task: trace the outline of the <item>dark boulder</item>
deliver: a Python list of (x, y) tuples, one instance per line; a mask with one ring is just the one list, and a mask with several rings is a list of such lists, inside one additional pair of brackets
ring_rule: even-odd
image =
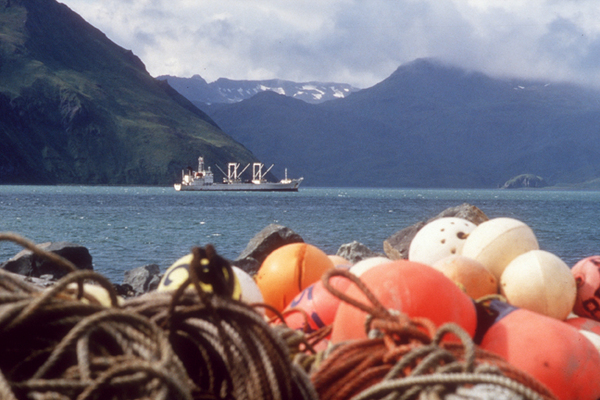
[(289, 228), (275, 224), (270, 224), (254, 236), (249, 242), (244, 250), (237, 259), (232, 262), (235, 266), (249, 273), (255, 273), (268, 255), (275, 250), (285, 245), (293, 243), (304, 243), (302, 237)]
[(385, 256), (383, 254), (377, 253), (373, 251), (363, 244), (356, 241), (346, 244), (341, 245), (336, 254), (336, 255), (344, 258), (354, 264), (364, 259), (381, 256)]
[(118, 284), (113, 284), (114, 288), (118, 295), (124, 298), (133, 297), (135, 297), (137, 294), (130, 284), (126, 284), (125, 283), (120, 285)]
[(124, 285), (129, 285), (134, 292), (139, 295), (156, 289), (160, 281), (160, 267), (156, 263), (143, 266), (125, 272), (122, 287), (129, 288)]
[[(44, 275), (48, 275), (54, 280), (58, 279), (70, 272), (69, 270), (33, 253), (29, 250), (23, 250), (9, 260), (0, 265), (1, 268), (11, 272), (26, 276), (39, 278)], [(92, 257), (86, 247), (67, 242), (49, 242), (36, 245), (40, 248), (46, 251), (52, 252), (70, 261), (79, 269), (93, 270)]]
[(384, 251), (388, 258), (393, 260), (400, 259), (407, 259), (410, 245), (414, 237), (419, 230), (428, 223), (440, 218), (450, 217), (463, 218), (477, 225), (489, 219), (480, 209), (467, 203), (458, 206), (449, 208), (432, 218), (426, 221), (421, 221), (414, 224), (397, 232), (384, 241), (383, 245)]

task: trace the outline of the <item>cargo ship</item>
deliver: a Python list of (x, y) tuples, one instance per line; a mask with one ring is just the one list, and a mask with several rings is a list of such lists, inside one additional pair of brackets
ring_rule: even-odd
[[(237, 172), (241, 164), (232, 162), (228, 163), (227, 174), (217, 166), (225, 176), (222, 183), (214, 182), (214, 175), (210, 168), (205, 168), (204, 159), (201, 155), (198, 160), (198, 170), (195, 171), (190, 168), (182, 170), (182, 178), (181, 183), (174, 184), (175, 191), (297, 191), (304, 178), (292, 179), (288, 179), (287, 174), (287, 168), (285, 171), (285, 178), (278, 182), (269, 182), (264, 178), (271, 169), (273, 165), (263, 172), (264, 164), (257, 162), (247, 165), (241, 172)], [(248, 181), (242, 181), (241, 176), (251, 164), (252, 166), (252, 179)]]

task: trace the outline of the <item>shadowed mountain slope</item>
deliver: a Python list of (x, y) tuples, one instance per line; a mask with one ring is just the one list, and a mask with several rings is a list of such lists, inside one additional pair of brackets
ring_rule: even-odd
[(177, 180), (183, 167), (195, 164), (198, 155), (204, 155), (209, 163), (230, 161), (249, 162), (256, 159), (251, 152), (227, 135), (205, 114), (165, 83), (152, 78), (139, 58), (109, 40), (106, 36), (64, 5), (52, 0), (0, 0), (0, 183), (170, 184)]
[(271, 93), (263, 93), (237, 104), (204, 106), (204, 110), (227, 132), (253, 151), (259, 157), (282, 163), (305, 176), (307, 186), (456, 187), (495, 188), (515, 176), (527, 173), (541, 176), (552, 184), (576, 184), (600, 177), (600, 93), (567, 84), (491, 78), (480, 73), (466, 71), (428, 59), (421, 59), (399, 67), (389, 78), (374, 86), (352, 94), (346, 98), (310, 105)]

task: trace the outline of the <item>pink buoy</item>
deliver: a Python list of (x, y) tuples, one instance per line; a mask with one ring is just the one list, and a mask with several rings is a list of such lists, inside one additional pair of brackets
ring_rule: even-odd
[(579, 316), (600, 321), (600, 255), (597, 255), (585, 258), (576, 263), (571, 270), (576, 282), (577, 292), (575, 304), (572, 311)]

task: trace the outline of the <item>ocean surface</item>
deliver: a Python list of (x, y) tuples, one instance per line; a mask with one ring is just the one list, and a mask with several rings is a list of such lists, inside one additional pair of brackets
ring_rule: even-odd
[[(536, 234), (541, 249), (553, 252), (570, 266), (581, 258), (600, 253), (600, 192), (592, 191), (525, 190), (464, 190), (340, 188), (302, 188), (296, 193), (206, 192), (177, 192), (171, 187), (29, 186), (0, 186), (0, 231), (17, 233), (37, 243), (52, 241), (67, 241), (87, 246), (93, 258), (94, 269), (118, 284), (122, 282), (124, 271), (148, 264), (158, 264), (163, 271), (179, 258), (189, 253), (191, 247), (212, 243), (220, 254), (230, 259), (237, 258), (251, 238), (269, 224), (274, 223), (289, 227), (309, 242), (329, 254), (335, 254), (342, 244), (358, 241), (377, 252), (383, 252), (383, 241), (396, 232), (416, 222), (428, 219), (446, 209), (466, 202), (478, 207), (491, 218), (500, 217), (516, 218), (528, 224)], [(0, 242), (0, 262), (6, 261), (22, 249), (15, 243)]]

